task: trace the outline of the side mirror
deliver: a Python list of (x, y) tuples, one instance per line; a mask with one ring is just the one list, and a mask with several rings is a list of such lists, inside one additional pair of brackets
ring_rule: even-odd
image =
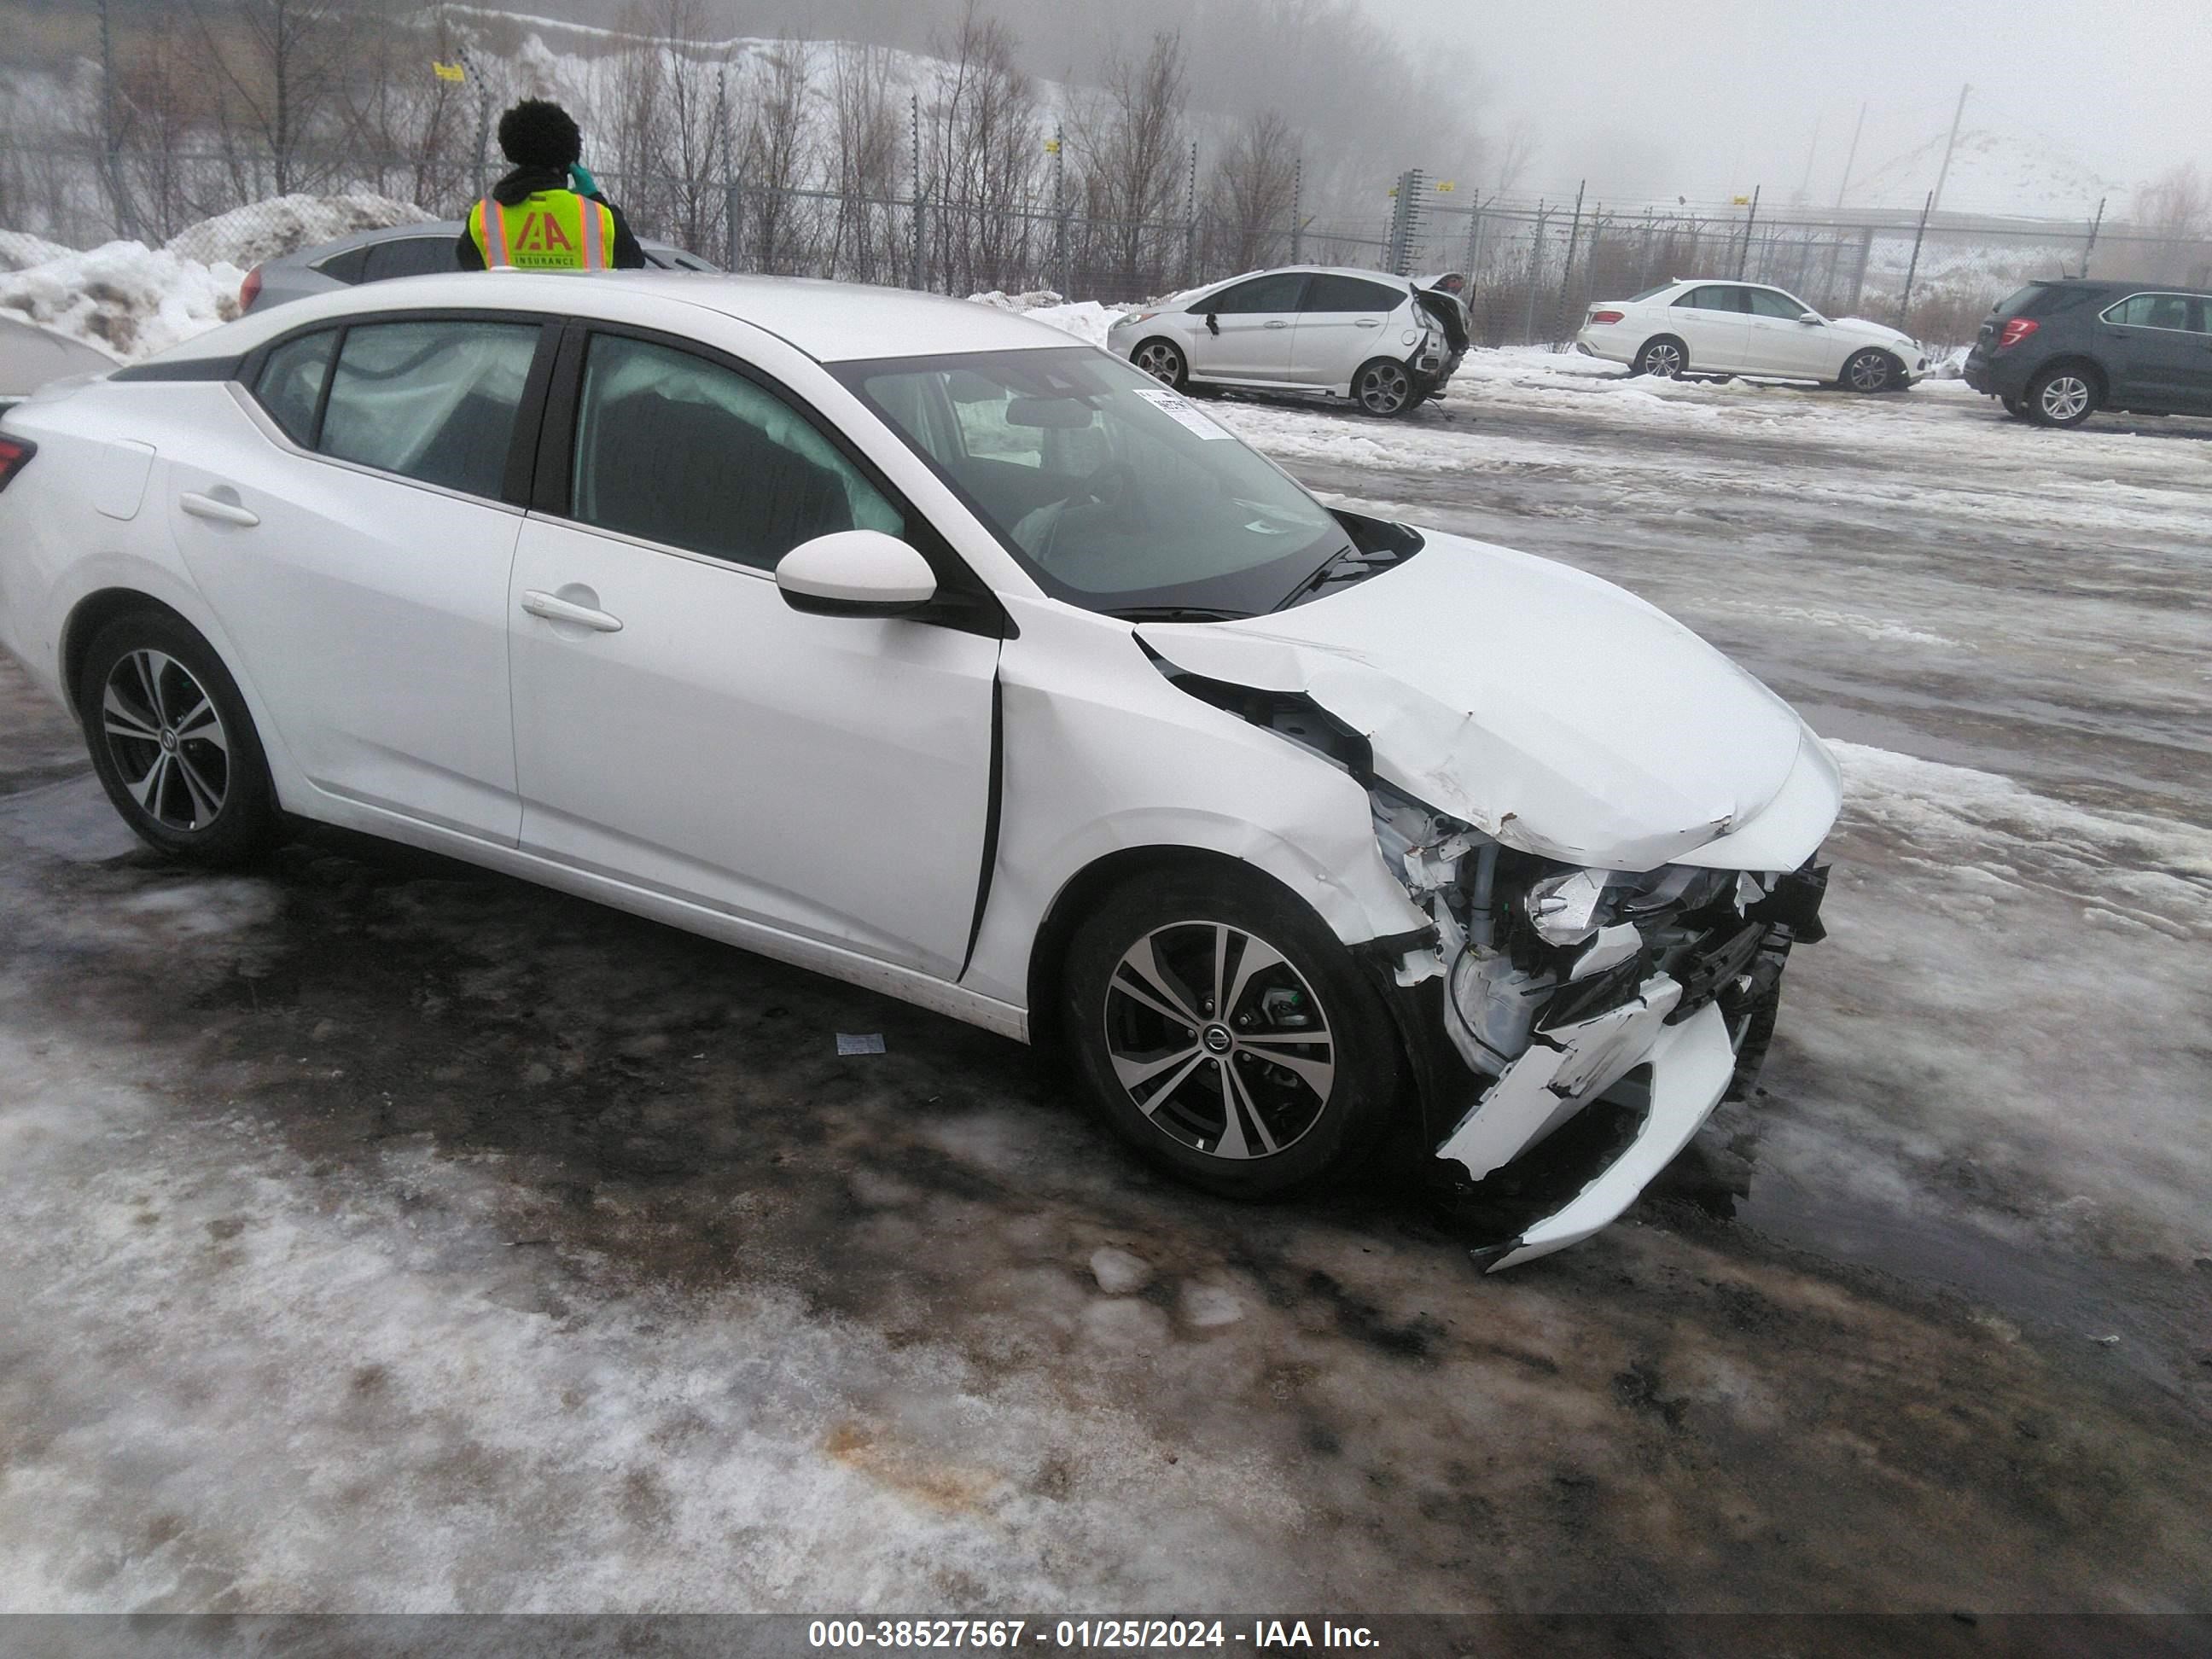
[(1801, 313), (1798, 319), (1801, 324), (1814, 325), (1823, 323), (1826, 319), (1817, 312), (1808, 310)]
[(1216, 314), (1210, 312), (1206, 315), (1206, 325), (1210, 333), (1217, 336), (1220, 332)]
[(878, 530), (854, 530), (829, 533), (803, 543), (783, 556), (775, 567), (775, 580), (784, 599), (793, 609), (810, 614), (883, 618), (902, 615), (928, 603), (938, 592), (935, 575), (919, 550)]

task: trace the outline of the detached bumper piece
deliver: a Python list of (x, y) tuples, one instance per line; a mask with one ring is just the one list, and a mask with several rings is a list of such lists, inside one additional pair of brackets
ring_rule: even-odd
[(1682, 1000), (1682, 986), (1662, 975), (1644, 982), (1634, 1002), (1544, 1034), (1504, 1073), (1439, 1148), (1437, 1156), (1461, 1163), (1478, 1181), (1534, 1144), (1639, 1066), (1650, 1069), (1649, 1104), (1641, 1127), (1620, 1152), (1565, 1206), (1505, 1243), (1471, 1251), (1475, 1265), (1490, 1273), (1542, 1256), (1588, 1238), (1618, 1218), (1689, 1141), (1724, 1097), (1735, 1069), (1736, 1055), (1721, 1007), (1710, 1001), (1678, 1023), (1668, 1023)]

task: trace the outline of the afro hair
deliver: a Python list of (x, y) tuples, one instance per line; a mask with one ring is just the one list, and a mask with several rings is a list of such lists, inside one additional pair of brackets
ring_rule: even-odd
[(501, 149), (514, 165), (561, 170), (571, 167), (581, 158), (581, 138), (577, 124), (559, 105), (547, 100), (533, 99), (521, 101), (507, 111), (499, 122), (497, 135)]

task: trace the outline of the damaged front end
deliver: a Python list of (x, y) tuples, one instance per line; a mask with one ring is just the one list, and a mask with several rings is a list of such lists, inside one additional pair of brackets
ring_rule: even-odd
[(1725, 1098), (1750, 1088), (1771, 1030), (1782, 971), (1793, 943), (1819, 939), (1826, 867), (1761, 873), (1671, 863), (1644, 872), (1579, 867), (1520, 850), (1377, 782), (1369, 790), (1383, 861), (1434, 923), (1436, 940), (1403, 951), (1393, 966), (1398, 988), (1441, 1001), (1443, 1035), (1472, 1079), (1450, 1079), (1448, 1066), (1426, 1067), (1436, 1156), (1462, 1188), (1478, 1182), (1535, 1146), (1593, 1103), (1613, 1096), (1642, 1109), (1641, 1127), (1567, 1205), (1506, 1241), (1474, 1253), (1487, 1270), (1516, 1264), (1582, 1240), (1618, 1217)]

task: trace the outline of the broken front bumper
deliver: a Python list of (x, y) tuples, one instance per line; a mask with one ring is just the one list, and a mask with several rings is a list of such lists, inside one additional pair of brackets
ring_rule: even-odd
[(1565, 1206), (1503, 1243), (1474, 1251), (1477, 1263), (1490, 1272), (1543, 1255), (1587, 1238), (1620, 1216), (1666, 1164), (1680, 1152), (1724, 1097), (1735, 1069), (1736, 1055), (1721, 1006), (1711, 1001), (1676, 1024), (1667, 1023), (1683, 997), (1683, 986), (1666, 975), (1656, 975), (1641, 983), (1633, 1000), (1586, 1019), (1541, 1033), (1482, 1096), (1437, 1149), (1437, 1156), (1461, 1164), (1478, 1181), (1533, 1146), (1639, 1066), (1650, 1068), (1649, 1102), (1642, 1126), (1626, 1147)]

